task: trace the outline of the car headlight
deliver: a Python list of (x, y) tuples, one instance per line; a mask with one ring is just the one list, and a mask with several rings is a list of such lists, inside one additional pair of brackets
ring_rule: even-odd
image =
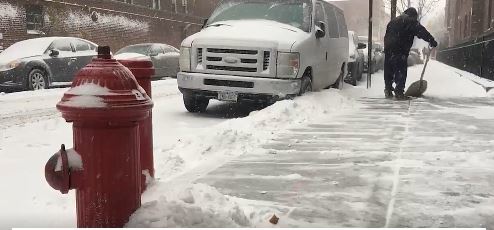
[(300, 68), (300, 57), (299, 53), (294, 53), (278, 52), (277, 63), (277, 76), (280, 78), (296, 78), (299, 70)]
[(0, 65), (0, 70), (3, 71), (10, 70), (16, 68), (20, 65), (21, 62), (19, 60), (15, 60), (13, 61), (12, 61), (4, 65)]
[(180, 57), (179, 62), (181, 72), (182, 71), (190, 71), (191, 69), (191, 48), (187, 47), (181, 47), (180, 50)]

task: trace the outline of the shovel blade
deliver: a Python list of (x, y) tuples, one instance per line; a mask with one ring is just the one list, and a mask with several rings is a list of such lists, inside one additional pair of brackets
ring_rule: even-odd
[(427, 81), (423, 80), (419, 80), (421, 81), (417, 81), (411, 84), (407, 91), (405, 93), (406, 96), (415, 97), (420, 97), (424, 94), (427, 89)]

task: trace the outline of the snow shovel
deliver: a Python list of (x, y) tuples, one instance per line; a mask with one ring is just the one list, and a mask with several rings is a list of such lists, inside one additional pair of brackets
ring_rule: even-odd
[(408, 89), (405, 93), (406, 96), (413, 97), (420, 97), (424, 94), (427, 89), (427, 86), (428, 84), (426, 80), (423, 80), (426, 68), (428, 64), (432, 51), (432, 49), (429, 49), (429, 55), (427, 55), (427, 57), (426, 61), (424, 65), (423, 71), (422, 71), (420, 80), (415, 82), (410, 85)]

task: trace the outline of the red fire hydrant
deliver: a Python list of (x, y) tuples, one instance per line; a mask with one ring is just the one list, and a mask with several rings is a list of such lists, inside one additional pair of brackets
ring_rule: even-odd
[(76, 189), (77, 209), (77, 227), (122, 227), (127, 223), (130, 216), (141, 204), (141, 173), (139, 148), (139, 123), (148, 117), (153, 105), (151, 99), (140, 88), (135, 78), (129, 70), (111, 57), (110, 47), (98, 47), (98, 57), (78, 73), (72, 84), (71, 89), (66, 92), (57, 106), (68, 123), (73, 121), (74, 149), (69, 152), (63, 149), (49, 160), (45, 168), (45, 175), (50, 185), (65, 194), (70, 189)]
[[(146, 188), (146, 185), (149, 179), (154, 178), (153, 145), (152, 118), (152, 112), (151, 110), (149, 117), (144, 120), (139, 124), (140, 140), (140, 158), (142, 174), (141, 188), (143, 192)], [(119, 60), (119, 62), (128, 68), (133, 74), (136, 78), (139, 84), (144, 90), (148, 96), (152, 98), (151, 79), (155, 72), (152, 61), (140, 60)]]

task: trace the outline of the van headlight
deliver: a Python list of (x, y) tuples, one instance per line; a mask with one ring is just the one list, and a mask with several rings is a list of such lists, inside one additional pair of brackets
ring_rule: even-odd
[(282, 78), (296, 78), (300, 68), (300, 57), (299, 53), (294, 53), (278, 52), (277, 63), (277, 77)]
[(191, 71), (191, 48), (187, 47), (181, 47), (180, 50), (180, 58), (179, 60), (180, 70), (183, 72)]

